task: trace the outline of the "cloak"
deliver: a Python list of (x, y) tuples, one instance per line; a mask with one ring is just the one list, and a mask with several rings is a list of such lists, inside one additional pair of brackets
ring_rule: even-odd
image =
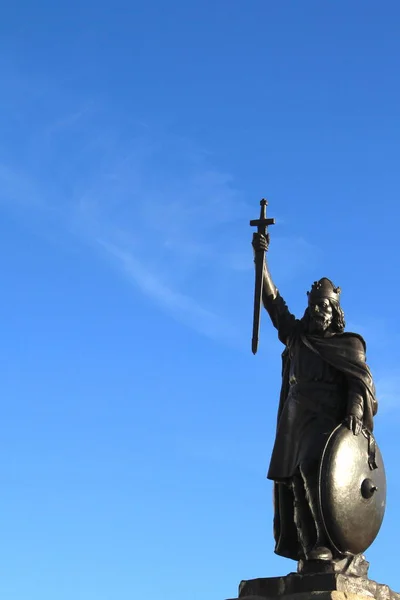
[[(373, 417), (377, 411), (377, 401), (375, 395), (375, 389), (370, 371), (365, 361), (365, 355), (366, 345), (364, 340), (359, 334), (347, 333), (337, 334), (331, 337), (320, 337), (308, 335), (302, 331), (301, 323), (297, 322), (298, 326), (292, 337), (291, 344), (295, 338), (300, 339), (302, 343), (345, 376), (357, 379), (359, 383), (363, 398), (363, 426), (372, 433), (373, 427)], [(293, 498), (290, 481), (274, 482), (274, 522), (275, 552), (279, 555), (296, 560), (302, 558), (294, 517)], [(278, 413), (278, 423), (288, 396), (289, 388), (290, 356), (288, 346), (283, 353), (282, 385)]]

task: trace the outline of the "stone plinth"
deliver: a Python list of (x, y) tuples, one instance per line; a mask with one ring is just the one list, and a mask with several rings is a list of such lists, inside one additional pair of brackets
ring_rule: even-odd
[(301, 574), (295, 572), (283, 577), (264, 578), (242, 581), (239, 587), (239, 600), (367, 600), (368, 598), (378, 600), (400, 600), (400, 594), (394, 592), (386, 585), (379, 584), (366, 578), (335, 573)]

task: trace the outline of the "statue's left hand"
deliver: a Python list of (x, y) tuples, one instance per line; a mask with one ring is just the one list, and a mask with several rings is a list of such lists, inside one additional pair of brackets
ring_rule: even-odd
[(353, 414), (349, 414), (347, 418), (347, 424), (348, 428), (352, 431), (354, 435), (359, 435), (362, 429), (362, 420)]

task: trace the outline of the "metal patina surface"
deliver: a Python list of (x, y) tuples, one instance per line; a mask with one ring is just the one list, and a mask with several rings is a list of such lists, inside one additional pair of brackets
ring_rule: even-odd
[(321, 461), (319, 485), (320, 489), (320, 506), (325, 528), (332, 544), (339, 553), (356, 555), (363, 552), (372, 544), (378, 533), (384, 517), (386, 502), (386, 479), (383, 461), (379, 448), (370, 433), (363, 429), (360, 435), (355, 436), (347, 427), (340, 425), (332, 433), (325, 447)]
[(260, 218), (249, 223), (258, 228), (252, 239), (256, 275), (252, 351), (257, 352), (261, 302), (265, 308), (284, 348), (282, 356), (282, 383), (278, 406), (276, 434), (267, 477), (274, 482), (274, 523), (275, 553), (298, 561), (298, 570), (306, 574), (318, 571), (342, 572), (361, 564), (361, 555), (375, 539), (381, 525), (385, 510), (386, 484), (382, 457), (372, 435), (378, 406), (372, 374), (366, 362), (366, 342), (359, 333), (345, 331), (345, 317), (341, 302), (341, 289), (325, 276), (315, 281), (307, 293), (307, 303), (303, 315), (299, 318), (292, 314), (272, 277), (267, 258), (270, 242), (268, 227), (274, 220), (266, 218), (266, 201), (262, 199)]

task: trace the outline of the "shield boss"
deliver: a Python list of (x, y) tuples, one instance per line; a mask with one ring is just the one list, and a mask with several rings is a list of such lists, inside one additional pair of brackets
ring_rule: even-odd
[(371, 545), (377, 535), (382, 523), (386, 505), (386, 479), (382, 457), (374, 438), (364, 429), (357, 437), (343, 423), (333, 431), (327, 442), (322, 455), (319, 477), (319, 493), (320, 507), (325, 528), (332, 544), (339, 553), (350, 555), (362, 553)]

